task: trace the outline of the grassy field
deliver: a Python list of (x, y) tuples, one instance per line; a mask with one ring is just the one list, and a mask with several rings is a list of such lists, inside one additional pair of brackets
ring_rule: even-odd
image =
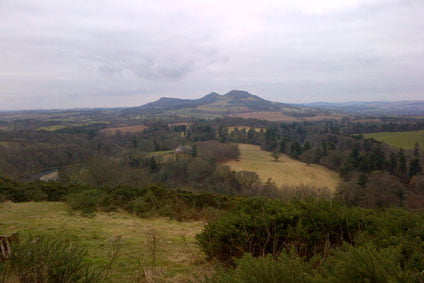
[(286, 155), (281, 155), (278, 162), (275, 162), (268, 152), (260, 150), (259, 146), (252, 145), (240, 144), (239, 146), (241, 154), (239, 161), (234, 160), (224, 163), (235, 170), (240, 171), (244, 170), (257, 172), (263, 182), (270, 178), (275, 181), (277, 185), (288, 185), (292, 186), (301, 185), (312, 185), (318, 187), (327, 187), (332, 191), (334, 191), (340, 179), (337, 173), (319, 165), (312, 164), (308, 166), (307, 164), (290, 158)]
[(364, 137), (369, 138), (373, 138), (378, 141), (381, 141), (393, 146), (406, 149), (410, 149), (414, 148), (416, 142), (418, 142), (421, 148), (424, 147), (424, 130), (419, 131), (415, 131), (397, 132), (383, 132), (375, 133), (363, 134)]
[[(239, 130), (244, 130), (242, 129), (246, 130), (246, 132), (250, 130), (252, 127), (246, 126), (230, 126), (232, 127), (227, 127), (227, 129), (228, 129), (230, 133), (235, 132), (233, 131), (237, 128)], [(265, 131), (265, 128), (255, 127), (254, 126), (253, 129), (254, 131), (259, 132), (262, 130)]]
[(136, 126), (127, 126), (111, 128), (107, 128), (100, 130), (100, 132), (112, 135), (117, 133), (119, 131), (124, 134), (128, 133), (132, 133), (143, 132), (146, 128), (147, 130), (148, 126), (140, 125)]
[(196, 246), (194, 236), (200, 232), (204, 224), (200, 222), (178, 222), (163, 218), (142, 219), (125, 213), (116, 212), (112, 213), (99, 213), (91, 217), (84, 217), (70, 211), (64, 203), (55, 202), (8, 203), (0, 203), (0, 234), (8, 234), (19, 231), (22, 239), (32, 235), (46, 234), (60, 237), (64, 236), (75, 243), (88, 248), (90, 260), (95, 265), (102, 265), (106, 263), (111, 239), (115, 236), (122, 236), (123, 246), (121, 253), (111, 271), (110, 275), (113, 282), (136, 282), (143, 278), (144, 270), (152, 266), (153, 259), (151, 239), (153, 235), (157, 235), (158, 240), (156, 257), (157, 267), (163, 274), (161, 279), (171, 282), (185, 282), (194, 275), (211, 271), (213, 267), (205, 261), (204, 257)]

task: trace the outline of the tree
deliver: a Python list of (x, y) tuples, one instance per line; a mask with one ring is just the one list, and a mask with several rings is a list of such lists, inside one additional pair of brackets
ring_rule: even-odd
[(422, 172), (423, 169), (418, 158), (414, 158), (416, 159), (411, 160), (409, 168), (409, 174), (408, 174), (410, 178), (411, 178), (416, 175), (417, 175)]
[(414, 156), (417, 158), (419, 158), (419, 143), (417, 142), (415, 143), (414, 152)]
[(274, 150), (271, 154), (272, 157), (274, 158), (275, 162), (278, 162), (278, 160), (281, 154), (279, 150)]

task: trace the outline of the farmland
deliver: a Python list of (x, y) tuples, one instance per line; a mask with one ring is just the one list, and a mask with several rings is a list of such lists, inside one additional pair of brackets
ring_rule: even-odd
[(137, 126), (127, 126), (110, 128), (106, 128), (101, 130), (100, 132), (111, 135), (113, 135), (119, 132), (124, 133), (122, 134), (130, 133), (134, 133), (141, 132), (148, 128), (147, 126), (139, 125)]
[(308, 165), (307, 164), (290, 158), (286, 155), (281, 155), (278, 162), (275, 162), (271, 157), (269, 152), (263, 151), (257, 146), (253, 145), (241, 144), (239, 146), (241, 154), (240, 160), (234, 160), (224, 163), (239, 172), (243, 170), (250, 171), (255, 171), (259, 176), (263, 182), (267, 181), (270, 177), (278, 186), (285, 185), (293, 186), (304, 185), (309, 185), (319, 187), (327, 187), (332, 191), (334, 191), (339, 181), (339, 177), (337, 173), (319, 165), (314, 164)]
[(162, 273), (159, 279), (175, 282), (187, 281), (194, 274), (209, 272), (211, 268), (195, 244), (195, 235), (199, 233), (203, 226), (203, 222), (179, 222), (160, 217), (146, 219), (138, 218), (129, 214), (120, 212), (106, 213), (97, 213), (88, 217), (80, 216), (78, 212), (70, 211), (65, 203), (57, 202), (40, 202), (16, 203), (6, 202), (0, 204), (0, 231), (5, 234), (10, 234), (19, 230), (22, 241), (30, 235), (49, 235), (68, 239), (77, 245), (87, 248), (89, 252), (88, 257), (92, 264), (102, 266), (107, 262), (110, 241), (113, 237), (122, 236), (122, 249), (110, 274), (112, 282), (133, 282), (142, 281), (144, 272), (152, 267), (153, 261), (151, 238), (155, 236), (157, 240), (155, 259), (157, 269)]
[(251, 129), (252, 129), (256, 132), (261, 132), (261, 130), (264, 131), (267, 129), (263, 128), (257, 127), (241, 126), (230, 126), (232, 127), (227, 127), (227, 128), (231, 134), (232, 133), (236, 130), (234, 129), (249, 131)]
[(414, 148), (416, 142), (420, 143), (420, 147), (424, 147), (424, 130), (419, 131), (415, 131), (395, 132), (384, 132), (364, 134), (362, 135), (366, 138), (373, 138), (378, 141), (381, 141), (393, 146), (406, 149), (410, 149)]

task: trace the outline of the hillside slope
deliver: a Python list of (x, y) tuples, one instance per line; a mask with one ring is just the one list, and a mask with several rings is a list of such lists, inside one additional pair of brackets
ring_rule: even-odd
[(154, 234), (157, 238), (156, 253), (156, 265), (163, 273), (160, 278), (159, 282), (186, 282), (193, 279), (192, 274), (208, 272), (210, 267), (195, 242), (195, 235), (201, 232), (204, 224), (200, 222), (181, 222), (159, 217), (144, 219), (122, 212), (112, 212), (108, 213), (98, 212), (92, 217), (79, 216), (77, 212), (70, 212), (66, 204), (58, 202), (38, 202), (16, 203), (0, 203), (0, 231), (6, 235), (19, 231), (23, 241), (30, 235), (49, 235), (69, 239), (76, 244), (88, 249), (88, 258), (96, 266), (103, 266), (107, 261), (110, 245), (110, 241), (113, 237), (122, 236), (122, 249), (110, 273), (110, 282), (142, 282), (144, 272), (152, 266), (152, 248), (151, 239)]
[(336, 187), (340, 180), (338, 173), (330, 170), (322, 166), (314, 164), (308, 165), (307, 164), (290, 158), (286, 155), (281, 155), (278, 162), (275, 162), (270, 155), (270, 152), (262, 151), (259, 146), (244, 144), (240, 144), (239, 146), (241, 154), (239, 161), (234, 160), (225, 163), (225, 165), (229, 165), (233, 170), (240, 171), (255, 171), (264, 183), (270, 178), (279, 186), (286, 185), (291, 186), (308, 185), (318, 187), (327, 187), (331, 191), (335, 191)]
[(186, 116), (209, 117), (221, 117), (226, 116), (261, 119), (268, 120), (298, 120), (307, 117), (314, 117), (318, 115), (329, 114), (327, 110), (322, 111), (311, 107), (298, 106), (277, 102), (271, 102), (260, 97), (241, 90), (233, 90), (224, 95), (213, 92), (199, 99), (160, 98), (159, 100), (138, 107), (134, 107), (123, 110), (125, 113), (132, 114), (141, 113)]
[(349, 102), (335, 103), (319, 102), (302, 104), (297, 106), (315, 107), (317, 108), (338, 111), (345, 113), (358, 114), (368, 115), (385, 116), (405, 116), (424, 115), (424, 101), (375, 101), (371, 102)]

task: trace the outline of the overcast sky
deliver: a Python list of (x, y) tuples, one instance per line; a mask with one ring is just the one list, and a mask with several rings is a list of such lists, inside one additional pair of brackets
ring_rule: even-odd
[(284, 0), (266, 1), (230, 0), (220, 1), (194, 0), (190, 1), (168, 0), (0, 0), (0, 109), (18, 109), (127, 106), (140, 105), (163, 97), (197, 98), (214, 91), (224, 94), (233, 89), (242, 89), (270, 100), (284, 102), (402, 100), (424, 100), (424, 0)]

